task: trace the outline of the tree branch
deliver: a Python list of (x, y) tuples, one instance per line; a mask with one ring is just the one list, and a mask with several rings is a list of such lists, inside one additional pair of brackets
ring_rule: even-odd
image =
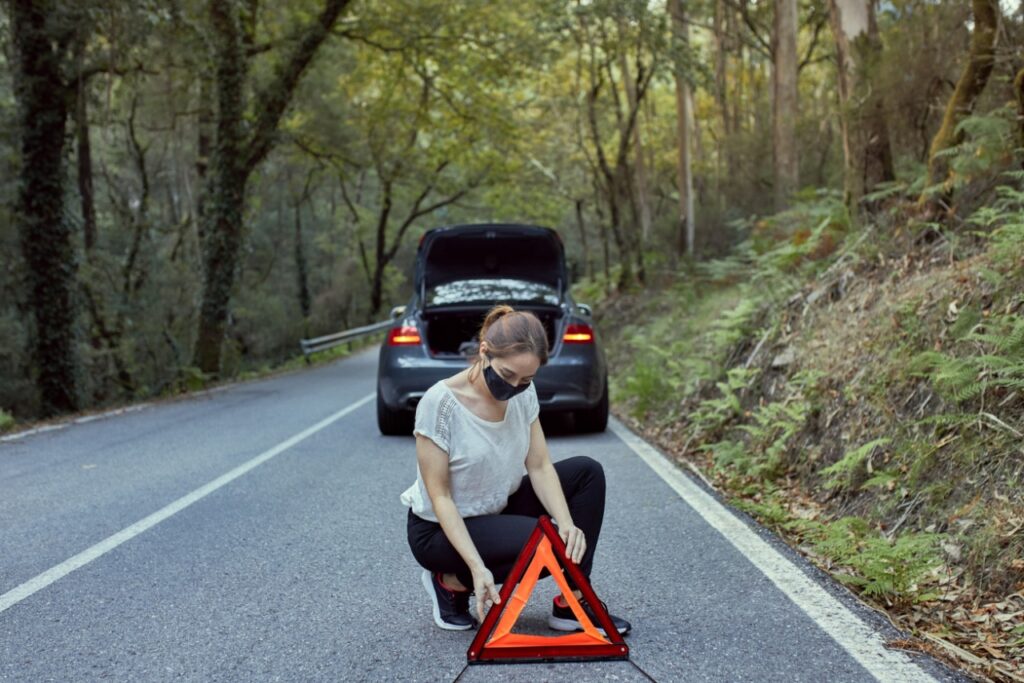
[(821, 31), (827, 20), (827, 15), (815, 13), (817, 20), (814, 24), (812, 37), (806, 53), (803, 59), (799, 62), (798, 69), (798, 73), (811, 64), (822, 61), (828, 57), (813, 58), (814, 53), (818, 45)]
[(271, 149), (278, 126), (302, 74), (311, 61), (316, 51), (330, 33), (334, 24), (351, 0), (327, 0), (321, 14), (306, 27), (298, 39), (290, 56), (283, 65), (279, 66), (272, 81), (255, 96), (254, 101), (259, 103), (259, 112), (249, 146), (249, 153), (245, 161), (245, 169), (249, 174), (264, 159)]
[(761, 29), (754, 20), (750, 13), (746, 0), (724, 0), (734, 11), (739, 11), (744, 22), (754, 39), (753, 42), (748, 40), (746, 41), (749, 46), (759, 51), (765, 56), (769, 58), (773, 58), (773, 49), (770, 42), (764, 39), (761, 34)]

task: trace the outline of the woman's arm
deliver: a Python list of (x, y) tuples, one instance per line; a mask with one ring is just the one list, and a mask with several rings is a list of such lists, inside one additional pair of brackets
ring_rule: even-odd
[(535, 419), (531, 426), (530, 446), (527, 455), (525, 464), (531, 483), (538, 498), (544, 507), (557, 523), (560, 535), (566, 546), (566, 555), (573, 562), (577, 564), (581, 561), (586, 549), (586, 540), (581, 530), (574, 525), (558, 475), (551, 461), (549, 452), (539, 418)]
[(468, 566), (473, 576), (473, 589), (477, 599), (477, 611), (481, 621), (484, 617), (484, 605), (487, 598), (495, 604), (500, 603), (500, 596), (495, 586), (493, 576), (485, 565), (451, 496), (449, 480), (448, 454), (427, 437), (417, 434), (416, 439), (417, 458), (421, 475), (440, 525), (449, 541)]

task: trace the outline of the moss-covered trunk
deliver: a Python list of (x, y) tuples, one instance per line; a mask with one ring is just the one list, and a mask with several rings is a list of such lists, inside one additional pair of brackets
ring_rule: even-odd
[(78, 406), (74, 328), (75, 310), (73, 296), (76, 268), (71, 229), (64, 217), (65, 168), (63, 154), (68, 105), (68, 93), (62, 68), (65, 38), (53, 35), (62, 25), (45, 4), (28, 0), (14, 0), (10, 5), (12, 28), (11, 33), (18, 61), (16, 92), (20, 107), (19, 116), (21, 159), (17, 206), (20, 245), (28, 274), (29, 301), (35, 324), (35, 333), (32, 352), (40, 395), (42, 416), (77, 410)]
[[(957, 126), (961, 120), (972, 113), (975, 104), (985, 87), (994, 65), (996, 36), (999, 16), (999, 10), (996, 0), (972, 0), (974, 24), (968, 60), (946, 107), (941, 126), (932, 141), (929, 154), (927, 182), (926, 187), (945, 182), (949, 174), (948, 157), (939, 153), (960, 144), (964, 133), (957, 131)], [(926, 196), (922, 194), (922, 200), (927, 200)]]
[(217, 101), (216, 138), (209, 166), (202, 216), (203, 226), (204, 288), (195, 353), (196, 365), (206, 373), (219, 373), (221, 345), (224, 335), (231, 292), (240, 251), (245, 189), (247, 178), (245, 167), (244, 96), (247, 62), (243, 51), (241, 26), (237, 11), (230, 0), (211, 0), (208, 7), (215, 38), (215, 89)]
[(84, 67), (84, 40), (78, 40), (76, 47), (76, 64), (80, 73), (75, 85), (76, 93), (75, 117), (77, 150), (77, 176), (81, 207), (84, 248), (87, 254), (92, 250), (96, 242), (96, 215), (94, 199), (90, 133), (88, 117), (88, 99), (86, 79), (82, 77), (81, 71)]

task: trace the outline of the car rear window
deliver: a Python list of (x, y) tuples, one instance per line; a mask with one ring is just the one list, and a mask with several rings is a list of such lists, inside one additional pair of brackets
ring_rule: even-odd
[(558, 305), (559, 301), (556, 289), (547, 284), (517, 279), (500, 278), (496, 279), (466, 279), (441, 284), (426, 291), (426, 306), (437, 306), (472, 303), (490, 304), (497, 301)]

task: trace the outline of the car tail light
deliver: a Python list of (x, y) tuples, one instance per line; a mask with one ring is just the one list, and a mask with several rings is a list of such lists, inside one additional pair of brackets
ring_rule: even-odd
[(593, 343), (593, 331), (590, 325), (577, 323), (573, 323), (568, 325), (563, 336), (563, 341), (567, 343)]
[(421, 338), (418, 329), (414, 326), (406, 325), (391, 328), (388, 337), (388, 346), (411, 345), (417, 345), (421, 343)]

